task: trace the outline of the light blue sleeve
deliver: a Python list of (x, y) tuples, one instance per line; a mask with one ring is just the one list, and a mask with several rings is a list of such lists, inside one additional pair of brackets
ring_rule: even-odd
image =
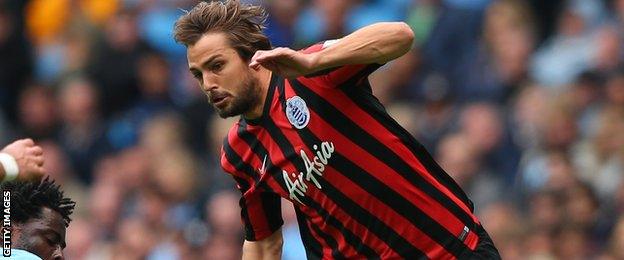
[(11, 252), (11, 256), (9, 257), (2, 257), (2, 259), (22, 260), (42, 260), (41, 258), (34, 254), (24, 250), (16, 249), (12, 249)]

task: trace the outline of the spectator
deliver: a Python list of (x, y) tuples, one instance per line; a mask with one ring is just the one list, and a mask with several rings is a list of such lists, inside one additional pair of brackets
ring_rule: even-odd
[(136, 15), (130, 11), (120, 11), (107, 22), (102, 39), (98, 40), (92, 50), (87, 69), (100, 91), (102, 104), (107, 104), (102, 111), (104, 116), (108, 118), (121, 112), (129, 107), (139, 97), (139, 90), (137, 84), (137, 74), (138, 62), (140, 55), (150, 49), (147, 45), (138, 35), (136, 21)]
[(93, 180), (91, 175), (96, 159), (103, 156), (111, 150), (110, 146), (105, 135), (105, 129), (106, 125), (100, 115), (99, 97), (97, 88), (86, 78), (75, 77), (66, 79), (60, 86), (58, 97), (59, 111), (59, 116), (61, 119), (61, 125), (58, 138), (62, 147), (67, 154), (72, 167), (80, 180), (84, 183), (89, 183)]
[(534, 46), (534, 28), (531, 10), (522, 1), (506, 0), (492, 3), (485, 12), (483, 28), (483, 34), (480, 41), (475, 44), (467, 43), (469, 48), (459, 60), (453, 76), (457, 83), (456, 94), (460, 100), (487, 100), (493, 102), (505, 102), (519, 87), (527, 78), (529, 58)]
[(23, 90), (18, 101), (18, 119), (20, 132), (37, 140), (52, 138), (57, 135), (58, 127), (58, 118), (56, 101), (52, 89), (47, 86), (35, 83), (34, 83)]
[(0, 109), (8, 120), (13, 123), (17, 120), (16, 116), (18, 96), (31, 75), (33, 65), (31, 47), (32, 45), (25, 32), (24, 20), (26, 1), (0, 1), (0, 58), (0, 92)]
[(600, 3), (597, 1), (571, 1), (565, 8), (559, 18), (557, 28), (554, 34), (535, 54), (531, 70), (532, 74), (536, 80), (547, 87), (556, 88), (562, 88), (564, 84), (569, 83), (580, 73), (590, 67), (592, 57), (595, 50), (592, 35), (591, 27), (594, 13), (586, 11), (586, 5), (593, 5)]

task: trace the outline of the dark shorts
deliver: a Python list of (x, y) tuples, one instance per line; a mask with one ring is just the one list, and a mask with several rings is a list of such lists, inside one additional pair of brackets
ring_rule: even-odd
[(474, 251), (464, 257), (459, 258), (461, 259), (467, 259), (471, 260), (484, 259), (501, 259), (501, 257), (493, 242), (488, 234), (483, 227), (479, 225), (477, 228), (476, 232), (479, 237), (479, 242), (476, 247)]

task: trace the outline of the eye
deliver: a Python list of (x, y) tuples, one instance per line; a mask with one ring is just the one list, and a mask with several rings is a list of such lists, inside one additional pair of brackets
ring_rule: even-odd
[(215, 72), (216, 72), (220, 71), (223, 67), (223, 63), (221, 62), (217, 62), (215, 63), (211, 66), (211, 70)]
[(46, 242), (51, 246), (55, 246), (59, 244), (58, 241), (57, 242), (55, 238), (45, 237)]
[(195, 79), (201, 84), (203, 83), (203, 77), (201, 72), (197, 71), (191, 71), (192, 74)]

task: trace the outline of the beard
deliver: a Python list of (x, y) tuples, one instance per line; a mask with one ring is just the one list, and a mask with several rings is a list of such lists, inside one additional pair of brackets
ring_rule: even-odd
[(246, 73), (246, 74), (241, 81), (236, 94), (231, 97), (230, 103), (221, 109), (213, 105), (219, 116), (224, 119), (229, 117), (236, 116), (243, 114), (249, 111), (255, 107), (260, 101), (260, 88), (258, 83), (256, 79), (250, 73)]

